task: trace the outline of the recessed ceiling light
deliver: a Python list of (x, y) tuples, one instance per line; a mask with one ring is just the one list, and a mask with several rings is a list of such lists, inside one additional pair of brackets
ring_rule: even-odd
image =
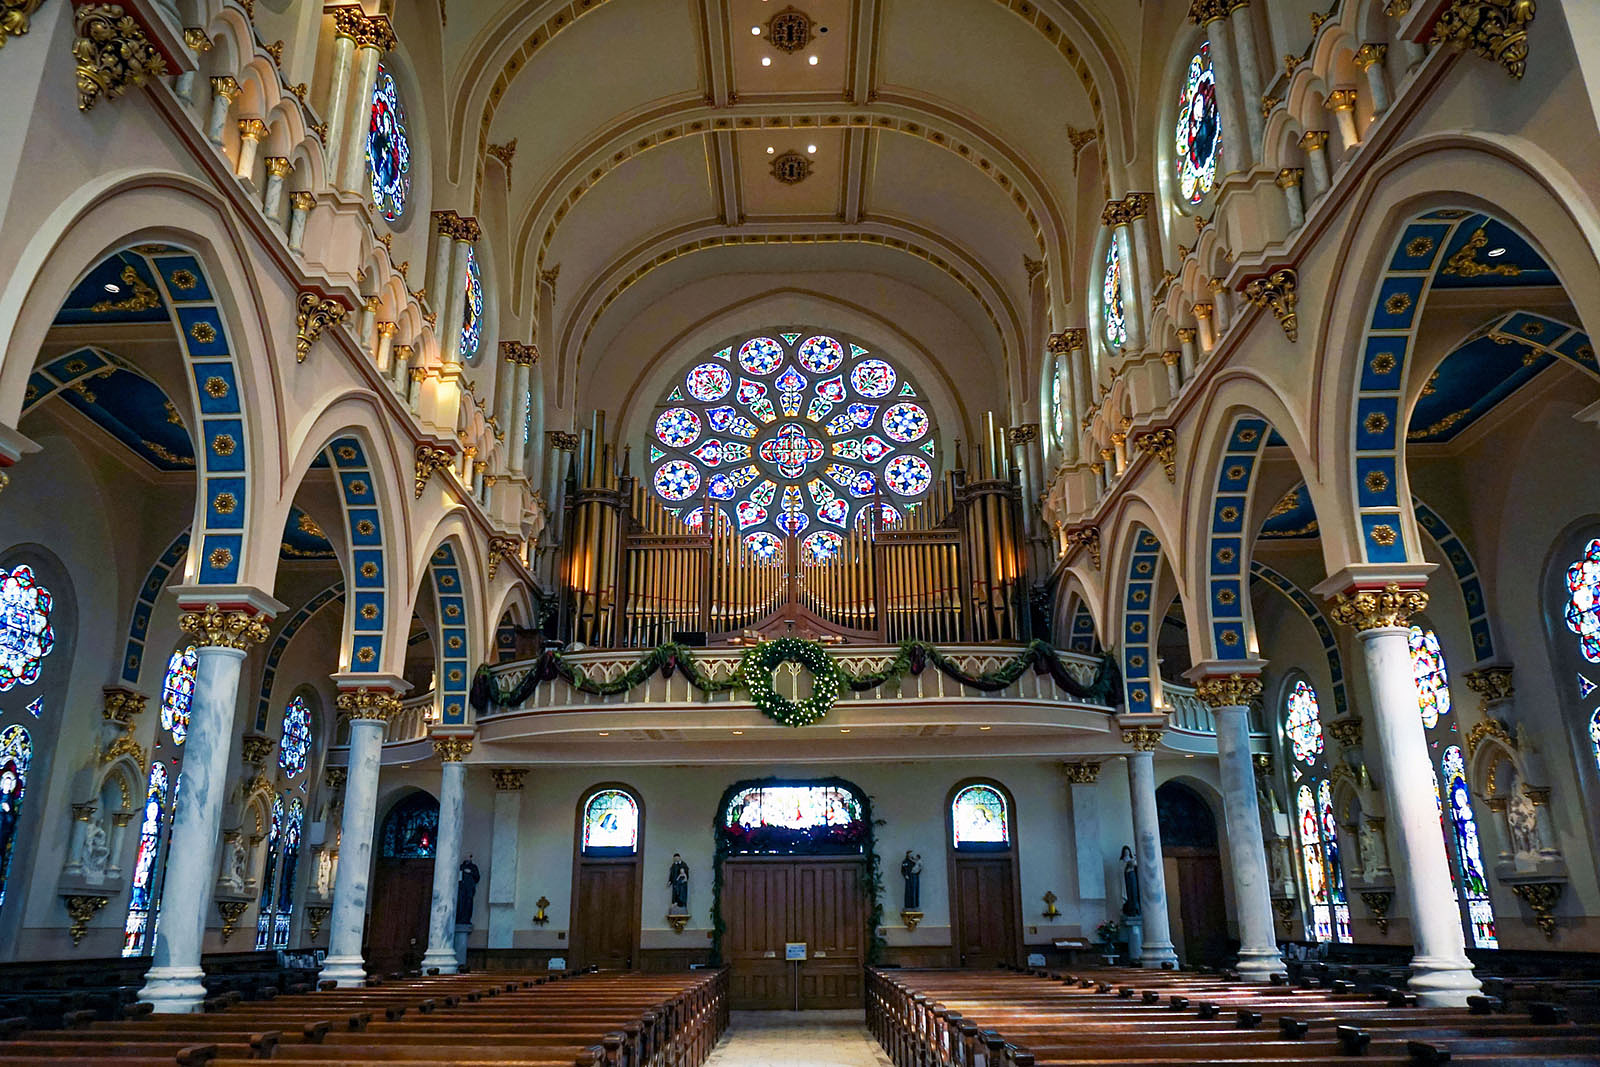
[(1186, 758), (1195, 758), (1193, 754), (1186, 754)]
[(764, 67), (771, 67), (771, 57), (763, 57), (760, 64)]
[(770, 155), (775, 153), (775, 146), (768, 146), (766, 149), (766, 153)]
[(811, 55), (808, 59), (808, 63), (813, 66), (819, 65), (819, 58), (815, 55)]
[(598, 731), (598, 736), (605, 737), (610, 735), (609, 731)]
[(980, 731), (988, 731), (992, 729), (992, 726), (988, 725), (983, 725), (978, 727)]
[(809, 144), (807, 147), (807, 152), (814, 154), (817, 150), (817, 146), (814, 144)]
[(759, 37), (762, 33), (762, 27), (758, 25), (751, 26), (751, 34)]
[(851, 728), (840, 728), (840, 732), (846, 734), (851, 732)]
[(738, 729), (736, 729), (731, 732), (735, 735), (742, 735), (745, 731)]
[(1506, 254), (1507, 249), (1503, 247), (1496, 247), (1488, 251), (1487, 255), (1491, 257), (1498, 257)]
[(104, 290), (109, 293), (117, 293), (121, 291), (121, 287), (114, 283), (105, 283)]

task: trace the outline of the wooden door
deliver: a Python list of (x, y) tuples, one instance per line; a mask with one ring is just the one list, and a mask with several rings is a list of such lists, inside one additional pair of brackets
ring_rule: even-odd
[(1176, 898), (1181, 922), (1180, 955), (1186, 966), (1191, 967), (1201, 964), (1219, 965), (1227, 961), (1229, 953), (1220, 859), (1218, 850), (1178, 846), (1163, 849), (1169, 874), (1175, 867), (1176, 879), (1170, 877), (1167, 889), (1169, 899)]
[(367, 961), (369, 972), (379, 976), (418, 966), (426, 950), (434, 864), (433, 858), (425, 859), (379, 859), (372, 886), (372, 904), (368, 938)]
[(863, 972), (866, 950), (860, 861), (824, 861), (796, 862), (793, 873), (793, 915), (788, 940), (807, 943), (808, 959), (798, 966), (800, 1005), (802, 1009), (839, 1009), (859, 1007), (864, 1003)]
[(603, 969), (628, 970), (634, 969), (640, 919), (640, 910), (637, 897), (638, 867), (636, 858), (622, 860), (584, 860), (580, 864), (577, 880), (572, 937), (572, 964), (578, 967), (597, 966)]
[[(722, 906), (725, 922), (724, 957), (731, 967), (730, 1002), (734, 1008), (775, 1010), (861, 1007), (863, 1000), (862, 970), (866, 953), (865, 905), (860, 882), (860, 860), (802, 860), (732, 859), (725, 862)], [(808, 958), (798, 964), (785, 960), (785, 946), (791, 942), (805, 942)]]
[(957, 856), (953, 863), (955, 896), (952, 911), (955, 920), (953, 933), (960, 967), (989, 970), (1000, 964), (1017, 964), (1018, 957), (1017, 901), (1011, 856), (983, 857)]

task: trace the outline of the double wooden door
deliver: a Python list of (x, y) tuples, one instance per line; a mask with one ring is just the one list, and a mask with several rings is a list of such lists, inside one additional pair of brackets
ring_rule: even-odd
[(1220, 965), (1230, 958), (1219, 850), (1215, 848), (1183, 846), (1166, 846), (1163, 850), (1169, 914), (1176, 949), (1185, 966)]
[(573, 966), (595, 966), (610, 970), (636, 969), (641, 916), (638, 894), (639, 869), (637, 856), (618, 860), (586, 859), (580, 863), (575, 886), (572, 943)]
[(1008, 855), (973, 857), (959, 856), (953, 861), (954, 885), (954, 937), (959, 967), (987, 969), (1003, 964), (1018, 964), (1018, 907), (1012, 858)]
[(372, 885), (372, 905), (369, 929), (367, 958), (369, 972), (379, 976), (418, 966), (426, 950), (431, 903), (434, 859), (382, 859), (378, 861)]
[[(863, 1004), (863, 970), (867, 949), (866, 910), (862, 887), (862, 862), (857, 859), (821, 859), (787, 860), (754, 858), (725, 860), (722, 908), (725, 921), (724, 956), (731, 968), (730, 1003), (735, 1009), (793, 1009), (856, 1008)], [(799, 964), (785, 960), (786, 943), (805, 942), (808, 958)]]

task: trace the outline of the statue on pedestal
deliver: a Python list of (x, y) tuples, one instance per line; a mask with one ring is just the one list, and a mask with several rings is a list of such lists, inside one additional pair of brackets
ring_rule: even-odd
[(900, 870), (904, 880), (903, 908), (908, 911), (920, 910), (920, 877), (922, 870), (920, 855), (908, 849), (900, 866)]
[(473, 912), (476, 886), (482, 878), (479, 870), (470, 853), (460, 864), (459, 869), (455, 916), (455, 923), (459, 925), (470, 925)]
[(679, 853), (674, 852), (669, 871), (668, 883), (671, 895), (671, 905), (668, 913), (682, 913), (687, 911), (689, 894), (689, 868)]
[(1140, 893), (1138, 879), (1138, 867), (1132, 847), (1124, 845), (1121, 851), (1120, 860), (1123, 865), (1123, 896), (1121, 911), (1124, 916), (1133, 917), (1141, 915)]

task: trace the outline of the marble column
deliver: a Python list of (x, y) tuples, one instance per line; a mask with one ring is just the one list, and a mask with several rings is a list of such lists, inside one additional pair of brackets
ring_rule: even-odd
[(523, 347), (515, 367), (512, 404), (512, 424), (507, 431), (509, 454), (509, 470), (515, 476), (522, 476), (527, 466), (528, 443), (526, 435), (529, 420), (531, 379), (533, 368), (537, 359), (537, 349), (530, 345)]
[(276, 224), (281, 225), (282, 206), (285, 181), (291, 170), (291, 160), (287, 157), (270, 156), (265, 158), (264, 163), (267, 176), (263, 198), (263, 213)]
[(1162, 360), (1165, 365), (1170, 396), (1175, 398), (1180, 394), (1182, 383), (1179, 371), (1180, 352), (1176, 350), (1167, 350), (1162, 353)]
[[(1242, 112), (1250, 110), (1242, 96), (1241, 85), (1232, 39), (1226, 22), (1227, 12), (1223, 0), (1195, 0), (1189, 11), (1189, 19), (1204, 30), (1209, 42), (1213, 68), (1216, 73), (1216, 95), (1224, 131), (1249, 130)], [(1234, 173), (1249, 168), (1251, 148), (1248, 137), (1224, 136), (1222, 140), (1222, 154), (1217, 176), (1219, 182)]]
[(1264, 119), (1259, 104), (1262, 94), (1261, 72), (1255, 42), (1254, 28), (1247, 0), (1231, 0), (1229, 19), (1237, 62), (1239, 83), (1242, 97), (1242, 109), (1246, 118), (1250, 141), (1248, 147), (1252, 163), (1260, 159), (1264, 146)]
[(287, 238), (290, 250), (297, 253), (303, 250), (305, 230), (308, 216), (315, 203), (314, 195), (306, 191), (295, 191), (290, 196), (291, 207)]
[(1298, 142), (1300, 147), (1305, 151), (1307, 164), (1311, 177), (1310, 200), (1314, 202), (1327, 192), (1331, 184), (1331, 173), (1326, 154), (1328, 130), (1312, 130), (1306, 132)]
[(1142, 302), (1135, 276), (1136, 264), (1129, 232), (1131, 220), (1130, 209), (1126, 200), (1116, 200), (1107, 204), (1102, 215), (1102, 223), (1111, 229), (1110, 239), (1116, 242), (1121, 264), (1120, 274), (1127, 338), (1121, 349), (1125, 352), (1137, 353), (1142, 350), (1144, 335)]
[(1355, 120), (1355, 111), (1357, 100), (1357, 90), (1348, 88), (1331, 90), (1325, 106), (1333, 113), (1343, 149), (1346, 157), (1361, 143)]
[(320, 977), (344, 987), (361, 986), (366, 979), (362, 951), (374, 841), (374, 828), (382, 744), (387, 721), (400, 711), (399, 693), (406, 688), (404, 681), (386, 676), (345, 674), (334, 677), (341, 688), (336, 701), (340, 715), (349, 718), (349, 749), (340, 845), (340, 860), (335, 885), (328, 954), (323, 963)]
[(392, 321), (381, 321), (376, 324), (376, 330), (378, 341), (375, 357), (375, 365), (378, 372), (386, 377), (391, 375), (391, 361), (393, 357), (393, 340), (398, 328), (398, 324)]
[(355, 68), (355, 83), (351, 91), (350, 114), (341, 150), (337, 186), (342, 192), (360, 194), (367, 191), (367, 165), (365, 141), (371, 122), (362, 120), (370, 108), (369, 95), (376, 78), (382, 52), (375, 42), (361, 41), (356, 55)]
[(1176, 332), (1180, 342), (1181, 354), (1180, 362), (1183, 380), (1187, 381), (1192, 379), (1196, 371), (1196, 340), (1197, 332), (1195, 328), (1179, 327)]
[(1385, 67), (1388, 45), (1379, 43), (1368, 43), (1362, 45), (1354, 57), (1355, 65), (1364, 72), (1371, 100), (1374, 119), (1380, 117), (1389, 109), (1391, 101)]
[(516, 450), (516, 444), (520, 439), (520, 433), (512, 435), (513, 418), (515, 403), (514, 387), (517, 367), (516, 360), (521, 346), (518, 341), (499, 341), (494, 390), (494, 421), (502, 436), (502, 447), (496, 473), (505, 473), (509, 468), (510, 454)]
[(1194, 304), (1192, 309), (1196, 318), (1201, 350), (1208, 357), (1217, 345), (1217, 338), (1212, 319), (1214, 311), (1214, 305), (1209, 302), (1199, 302)]
[(219, 76), (210, 78), (212, 93), (211, 108), (207, 128), (208, 138), (215, 144), (220, 146), (225, 143), (224, 133), (226, 128), (227, 117), (233, 101), (239, 94), (241, 89), (237, 81), (231, 76)]
[(494, 799), (488, 896), (488, 945), (491, 949), (513, 947), (516, 918), (515, 911), (519, 855), (519, 837), (524, 780), (528, 772), (524, 769), (496, 769), (492, 773), (496, 791)]
[(238, 120), (238, 128), (240, 136), (238, 155), (235, 166), (235, 177), (251, 179), (260, 142), (267, 136), (269, 131), (265, 122), (259, 118)]
[(1258, 660), (1241, 663), (1201, 663), (1187, 676), (1196, 680), (1196, 695), (1213, 709), (1228, 847), (1229, 866), (1234, 887), (1240, 943), (1238, 970), (1245, 980), (1263, 982), (1285, 969), (1276, 939), (1268, 871), (1249, 737), (1249, 705), (1261, 695)]
[(1072, 412), (1074, 426), (1080, 426), (1092, 401), (1087, 362), (1087, 331), (1081, 328), (1064, 330), (1060, 334), (1071, 376), (1073, 402), (1074, 406)]
[(1305, 215), (1301, 186), (1304, 173), (1303, 168), (1281, 168), (1275, 180), (1284, 193), (1290, 231), (1298, 230), (1304, 223)]
[(324, 172), (330, 179), (337, 174), (342, 151), (352, 78), (351, 73), (355, 44), (350, 28), (353, 23), (339, 21), (336, 15), (336, 35), (334, 41), (328, 93), (325, 114), (328, 122), (324, 146), (325, 159)]
[(453, 368), (459, 371), (461, 355), (461, 325), (464, 316), (468, 250), (482, 235), (475, 219), (456, 217), (445, 232), (450, 238), (450, 264), (444, 293), (438, 295), (441, 362), (446, 373)]
[(459, 874), (464, 798), (465, 757), (472, 751), (471, 735), (438, 735), (433, 738), (434, 749), (441, 762), (440, 805), (436, 842), (433, 883), (429, 917), (428, 944), (422, 963), (424, 974), (437, 967), (439, 974), (454, 974), (460, 969), (455, 947), (457, 886)]
[(268, 621), (284, 607), (261, 592), (241, 586), (216, 587), (185, 586), (178, 590), (180, 607), (179, 628), (197, 648), (197, 667), (182, 772), (183, 803), (176, 808), (167, 851), (163, 893), (167, 905), (155, 941), (152, 963), (139, 996), (159, 1013), (198, 1012), (206, 996), (201, 960), (220, 843), (220, 826), (241, 672), (248, 649), (269, 636)]
[(1126, 756), (1127, 760), (1143, 931), (1141, 964), (1146, 967), (1174, 969), (1177, 965), (1177, 959), (1170, 932), (1162, 851), (1156, 804), (1153, 762), (1153, 751), (1160, 741), (1161, 729), (1141, 726), (1124, 732), (1124, 738), (1136, 747)]
[[(1379, 587), (1340, 575), (1318, 587), (1318, 593), (1344, 588), (1335, 598), (1329, 617), (1356, 630), (1370, 686), (1373, 712), (1370, 718), (1383, 777), (1389, 850), (1397, 871), (1403, 870), (1414, 946), (1409, 987), (1425, 1007), (1461, 1006), (1481, 989), (1465, 951), (1465, 938), (1440, 821), (1439, 800), (1425, 731), (1418, 713), (1418, 696), (1408, 642), (1409, 619), (1426, 608), (1428, 598), (1416, 576), (1404, 585), (1394, 581)], [(1413, 575), (1424, 568), (1411, 565)]]
[[(1139, 305), (1142, 310), (1156, 307), (1153, 287), (1160, 271), (1153, 266), (1158, 262), (1153, 253), (1148, 217), (1155, 198), (1151, 193), (1134, 192), (1127, 195), (1124, 199), (1128, 222), (1127, 237), (1131, 258), (1127, 261), (1130, 265), (1135, 286), (1139, 293)], [(1140, 336), (1141, 348), (1147, 332), (1141, 325)]]

